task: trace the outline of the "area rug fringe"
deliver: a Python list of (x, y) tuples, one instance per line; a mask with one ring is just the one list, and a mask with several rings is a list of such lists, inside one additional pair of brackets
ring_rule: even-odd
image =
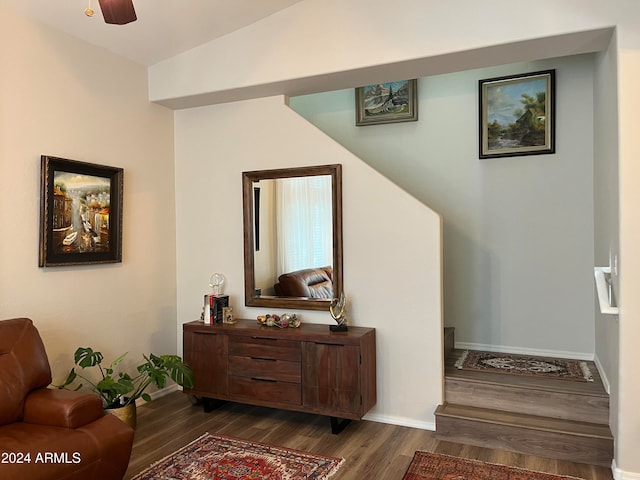
[(455, 365), (454, 365), (456, 369), (462, 369), (465, 361), (469, 353), (469, 350), (465, 350), (455, 363)]
[(584, 377), (587, 381), (588, 382), (594, 382), (594, 378), (592, 373), (587, 363), (588, 362), (580, 362), (580, 367), (583, 373)]

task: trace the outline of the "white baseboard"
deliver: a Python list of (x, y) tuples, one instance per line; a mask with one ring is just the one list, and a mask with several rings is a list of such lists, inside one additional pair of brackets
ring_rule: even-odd
[(612, 471), (614, 480), (640, 480), (640, 473), (626, 472), (622, 470), (617, 467), (615, 458), (612, 463)]
[(517, 347), (473, 343), (457, 342), (455, 344), (455, 348), (465, 350), (465, 349), (472, 350), (528, 355), (581, 360), (590, 361), (594, 361), (594, 354), (592, 353), (549, 350), (545, 350)]
[(606, 374), (605, 370), (600, 361), (597, 355), (596, 355), (594, 359), (594, 362), (597, 368), (601, 378), (604, 387), (606, 392), (610, 395), (611, 391), (610, 383)]
[(363, 419), (369, 421), (408, 427), (432, 431), (436, 431), (435, 418), (432, 422), (423, 421), (419, 421), (415, 419), (385, 415), (381, 414), (369, 413), (364, 416)]
[[(435, 418), (432, 422), (424, 421), (419, 421), (415, 419), (403, 417), (399, 417), (379, 414), (369, 413), (363, 417), (364, 420), (373, 421), (381, 423), (385, 423), (394, 425), (410, 427), (425, 430), (436, 431)], [(157, 399), (174, 392), (182, 390), (180, 386), (176, 384), (173, 384), (163, 389), (158, 390), (150, 394), (153, 400)], [(139, 399), (135, 402), (138, 407), (147, 403), (143, 399)]]
[[(183, 389), (179, 385), (175, 383), (162, 389), (156, 391), (149, 394), (153, 400), (160, 398), (176, 391), (180, 391)], [(136, 406), (139, 407), (147, 403), (146, 401), (141, 398), (136, 400)]]

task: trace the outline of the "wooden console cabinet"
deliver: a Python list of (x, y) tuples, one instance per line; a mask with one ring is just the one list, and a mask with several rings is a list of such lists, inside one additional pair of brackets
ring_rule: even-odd
[(336, 433), (339, 429), (336, 419), (361, 419), (376, 402), (376, 361), (375, 328), (349, 327), (349, 332), (330, 332), (328, 325), (304, 324), (297, 328), (265, 327), (252, 320), (239, 320), (235, 325), (207, 325), (197, 321), (183, 324), (183, 341), (184, 361), (194, 370), (195, 384), (192, 389), (183, 389), (188, 393), (208, 399), (230, 401), (319, 414), (332, 417), (332, 427)]

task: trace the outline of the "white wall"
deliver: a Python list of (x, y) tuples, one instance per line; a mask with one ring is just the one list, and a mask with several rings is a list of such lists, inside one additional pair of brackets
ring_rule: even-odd
[[(618, 137), (617, 71), (616, 38), (614, 37), (610, 49), (597, 55), (595, 60), (594, 79), (594, 111), (599, 113), (594, 118), (594, 226), (595, 266), (608, 266), (612, 264), (615, 297), (619, 299), (620, 287), (618, 273), (616, 268), (620, 256), (619, 239)], [(618, 433), (619, 367), (619, 320), (618, 316), (600, 314), (600, 307), (596, 298), (595, 319), (596, 357), (604, 380), (609, 385), (611, 429), (616, 437)]]
[[(171, 111), (147, 102), (147, 69), (131, 62), (11, 13), (2, 7), (0, 12), (0, 212), (2, 239), (0, 243), (0, 318), (31, 317), (41, 333), (57, 380), (65, 376), (72, 363), (75, 347), (90, 345), (111, 357), (129, 350), (134, 358), (141, 352), (172, 353), (176, 351), (175, 312), (175, 218), (173, 172), (173, 116)], [(49, 155), (124, 168), (123, 263), (93, 266), (38, 268), (40, 154)]]
[(526, 18), (506, 0), (473, 1), (397, 0), (393, 4), (394, 17), (390, 18), (389, 3), (383, 0), (305, 0), (254, 24), (150, 67), (150, 99), (177, 108), (285, 93), (290, 96), (353, 87), (371, 83), (418, 77), (483, 67), (600, 50), (610, 34), (603, 30), (616, 24), (619, 19), (626, 19), (620, 9), (612, 8), (597, 0), (540, 0), (527, 7)]
[[(242, 171), (338, 163), (343, 165), (344, 286), (350, 304), (348, 316), (351, 324), (376, 328), (377, 348), (378, 401), (368, 418), (393, 423), (428, 428), (434, 428), (433, 412), (442, 399), (442, 342), (440, 263), (440, 217), (435, 214), (311, 125), (287, 106), (282, 96), (176, 112), (176, 188), (177, 210), (178, 324), (199, 318), (209, 274), (217, 270), (227, 277), (227, 289), (235, 316), (250, 319), (269, 310), (244, 307), (243, 286)], [(327, 312), (297, 311), (304, 323), (333, 323)], [(405, 239), (401, 245), (396, 241), (399, 237)]]
[[(337, 141), (427, 205), (442, 214), (444, 229), (444, 324), (456, 327), (456, 342), (462, 347), (594, 359), (593, 263), (593, 144), (583, 140), (593, 132), (593, 56), (584, 55), (448, 74), (418, 79), (419, 122), (356, 128), (354, 121), (354, 89), (291, 98), (291, 106)], [(547, 69), (556, 69), (556, 154), (547, 155), (478, 160), (478, 80)]]
[(633, 113), (640, 108), (640, 92), (634, 79), (640, 72), (640, 28), (636, 28), (633, 32), (626, 35), (621, 33), (619, 37), (618, 61), (619, 157), (619, 234), (620, 250), (618, 283), (620, 287), (619, 304), (620, 311), (619, 322), (619, 375), (617, 431), (618, 429), (616, 463), (622, 471), (640, 472), (640, 413), (637, 408), (640, 397), (640, 379), (636, 368), (640, 363), (640, 350), (638, 346), (640, 334), (640, 252), (637, 247), (640, 241), (640, 190), (637, 186), (640, 179), (640, 145), (636, 138), (640, 127), (637, 116)]

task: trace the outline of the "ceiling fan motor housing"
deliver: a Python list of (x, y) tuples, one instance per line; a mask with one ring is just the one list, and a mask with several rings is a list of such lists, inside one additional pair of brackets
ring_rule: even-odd
[(132, 0), (99, 0), (100, 6), (105, 22), (109, 24), (123, 25), (137, 20), (137, 18)]

